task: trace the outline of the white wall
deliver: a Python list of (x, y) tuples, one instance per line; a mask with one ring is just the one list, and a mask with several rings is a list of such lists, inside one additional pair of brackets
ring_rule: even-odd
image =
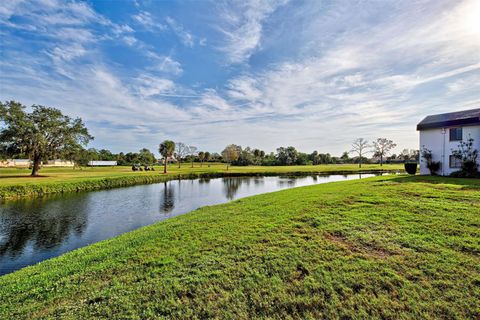
[[(449, 167), (449, 156), (452, 154), (452, 150), (458, 150), (459, 141), (450, 141), (449, 137), (449, 128), (445, 128), (443, 135), (442, 129), (429, 129), (420, 131), (420, 152), (424, 147), (432, 151), (433, 161), (437, 161), (441, 162), (441, 167), (439, 173), (437, 174), (448, 175), (459, 169)], [(476, 149), (480, 149), (480, 126), (467, 126), (463, 127), (463, 141), (467, 141), (470, 137), (474, 139), (474, 146)], [(425, 175), (431, 174), (430, 172), (426, 167), (426, 161), (420, 156), (420, 174)]]
[(29, 159), (9, 159), (5, 160), (0, 160), (0, 167), (29, 167), (31, 162)]

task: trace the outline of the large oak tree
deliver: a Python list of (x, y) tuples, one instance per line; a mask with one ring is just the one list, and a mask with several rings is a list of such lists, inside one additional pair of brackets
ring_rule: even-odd
[(0, 103), (0, 148), (2, 152), (10, 156), (21, 155), (28, 155), (33, 162), (32, 176), (37, 176), (41, 165), (42, 161), (57, 158), (66, 158), (74, 152), (80, 149), (94, 138), (90, 134), (80, 118), (73, 119), (63, 114), (58, 109), (37, 105), (31, 107), (32, 112), (27, 112), (25, 106), (15, 101), (8, 101), (4, 103)]

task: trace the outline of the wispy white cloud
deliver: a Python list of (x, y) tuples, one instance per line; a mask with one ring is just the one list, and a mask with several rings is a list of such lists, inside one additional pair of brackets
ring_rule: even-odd
[(188, 31), (179, 23), (174, 19), (170, 17), (166, 17), (166, 21), (172, 30), (179, 38), (184, 45), (189, 47), (193, 47), (194, 45), (194, 38), (192, 34)]
[(263, 21), (279, 7), (287, 2), (286, 0), (282, 1), (268, 1), (250, 0), (248, 1), (237, 1), (229, 4), (223, 7), (221, 15), (222, 23), (219, 28), (225, 38), (225, 43), (219, 48), (227, 55), (228, 63), (240, 63), (246, 61), (259, 47), (261, 43), (262, 33), (263, 28), (262, 25)]
[(163, 31), (167, 29), (167, 26), (157, 21), (157, 19), (152, 16), (149, 12), (144, 11), (140, 11), (139, 13), (132, 16), (133, 19), (138, 23), (148, 30), (152, 32), (157, 31)]
[(141, 96), (147, 97), (162, 94), (172, 93), (175, 88), (174, 82), (168, 79), (156, 77), (151, 75), (140, 75), (136, 80), (138, 83), (138, 91)]
[(151, 65), (147, 68), (151, 71), (156, 71), (177, 76), (181, 75), (183, 71), (181, 63), (175, 60), (170, 56), (160, 55), (150, 50), (146, 50), (146, 54), (152, 61)]

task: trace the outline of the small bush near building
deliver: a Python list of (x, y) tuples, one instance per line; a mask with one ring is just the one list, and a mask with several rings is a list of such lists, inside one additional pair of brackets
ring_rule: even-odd
[(476, 178), (480, 177), (480, 173), (478, 170), (478, 165), (477, 161), (478, 157), (478, 150), (474, 148), (474, 138), (469, 138), (466, 142), (462, 141), (459, 143), (458, 150), (453, 150), (452, 152), (453, 156), (462, 161), (462, 165), (460, 170), (451, 174), (451, 176), (457, 177), (470, 178)]
[(417, 171), (417, 163), (415, 162), (406, 162), (404, 165), (405, 170), (408, 174), (415, 175)]
[(426, 165), (426, 166), (429, 170), (431, 175), (437, 175), (437, 174), (440, 169), (441, 163), (437, 161), (433, 161), (433, 158), (432, 151), (424, 147), (421, 152), (422, 157), (424, 158), (427, 164)]

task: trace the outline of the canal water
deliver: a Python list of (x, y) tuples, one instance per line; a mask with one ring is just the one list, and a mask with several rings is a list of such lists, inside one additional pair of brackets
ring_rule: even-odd
[(263, 177), (234, 177), (207, 179), (177, 180), (162, 183), (143, 185), (99, 191), (56, 195), (37, 198), (8, 201), (0, 204), (0, 275), (6, 274), (49, 258), (55, 257), (67, 252), (102, 240), (111, 238), (126, 232), (191, 211), (202, 206), (224, 203), (239, 198), (295, 187), (370, 177), (374, 174), (351, 174), (349, 175), (322, 175), (289, 177), (285, 176)]

